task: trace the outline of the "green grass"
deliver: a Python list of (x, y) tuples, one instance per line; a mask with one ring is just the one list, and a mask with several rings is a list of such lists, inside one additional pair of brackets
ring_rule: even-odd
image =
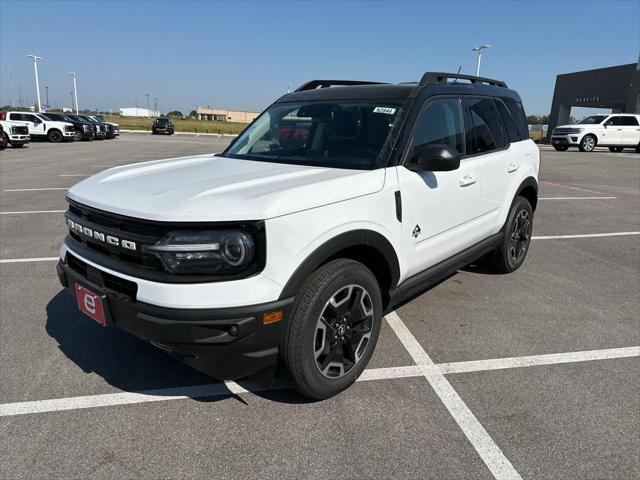
[[(243, 123), (225, 122), (171, 118), (174, 125), (174, 131), (179, 132), (211, 133), (224, 134), (238, 134), (248, 125)], [(127, 117), (116, 115), (104, 115), (106, 121), (120, 124), (120, 129), (129, 130), (142, 130), (151, 131), (153, 119), (149, 118), (133, 117)]]

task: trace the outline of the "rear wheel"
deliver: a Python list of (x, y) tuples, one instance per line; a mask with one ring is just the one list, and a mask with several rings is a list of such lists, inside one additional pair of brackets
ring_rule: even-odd
[(50, 130), (47, 136), (49, 142), (54, 143), (58, 143), (62, 141), (63, 137), (62, 133), (58, 130)]
[(492, 255), (487, 258), (487, 262), (491, 268), (500, 273), (510, 273), (518, 269), (524, 261), (529, 249), (531, 237), (533, 221), (533, 211), (531, 205), (527, 199), (523, 197), (517, 197), (512, 206), (505, 227), (504, 236), (499, 247)]
[(302, 287), (295, 305), (290, 314), (280, 346), (281, 359), (294, 388), (304, 395), (316, 399), (324, 399), (337, 394), (355, 382), (365, 368), (371, 357), (379, 334), (382, 318), (382, 300), (379, 285), (373, 273), (361, 263), (348, 259), (337, 259), (325, 265), (312, 274)]
[(582, 139), (579, 145), (579, 150), (583, 152), (592, 152), (594, 149), (597, 143), (595, 136), (591, 135), (585, 135)]
[(567, 151), (569, 147), (568, 146), (558, 145), (554, 145), (555, 150), (558, 151)]
[(615, 152), (618, 153), (623, 151), (623, 147), (609, 147), (609, 149), (611, 152)]

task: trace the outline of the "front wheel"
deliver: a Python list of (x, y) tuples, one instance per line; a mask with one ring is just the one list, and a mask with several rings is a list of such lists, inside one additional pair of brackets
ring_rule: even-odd
[(594, 149), (597, 143), (596, 138), (592, 135), (585, 135), (582, 139), (579, 145), (579, 150), (583, 152), (592, 152)]
[(361, 263), (348, 259), (337, 259), (323, 266), (311, 275), (302, 287), (287, 322), (280, 346), (281, 359), (294, 388), (304, 395), (314, 399), (328, 398), (342, 391), (356, 381), (370, 360), (377, 341), (382, 320), (382, 299), (379, 285), (373, 273)]
[(496, 271), (502, 273), (510, 273), (518, 269), (524, 261), (529, 249), (532, 231), (533, 219), (533, 211), (531, 205), (527, 199), (523, 197), (517, 197), (512, 206), (508, 216), (504, 231), (504, 236), (498, 248), (488, 259), (489, 266)]
[(81, 132), (79, 131), (75, 131), (74, 136), (75, 141), (81, 141), (83, 136)]
[(61, 132), (57, 130), (50, 130), (47, 136), (50, 143), (58, 143), (62, 141), (63, 140), (63, 136)]

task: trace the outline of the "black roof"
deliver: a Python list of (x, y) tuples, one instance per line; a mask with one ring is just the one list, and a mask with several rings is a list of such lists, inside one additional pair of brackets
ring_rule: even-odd
[(473, 94), (500, 97), (508, 97), (520, 102), (520, 98), (516, 91), (509, 89), (505, 82), (486, 78), (458, 74), (434, 72), (426, 72), (419, 82), (394, 84), (364, 81), (340, 80), (313, 80), (304, 84), (294, 92), (284, 95), (275, 103), (316, 101), (325, 100), (359, 100), (370, 99), (403, 100), (416, 97), (423, 89), (427, 89), (434, 94), (457, 94), (464, 95)]

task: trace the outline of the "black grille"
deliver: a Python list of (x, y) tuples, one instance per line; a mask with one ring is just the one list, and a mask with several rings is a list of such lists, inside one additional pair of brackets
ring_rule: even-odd
[(137, 290), (137, 283), (121, 278), (94, 268), (79, 258), (68, 252), (66, 256), (66, 261), (70, 268), (86, 279), (106, 289), (111, 290), (131, 298), (132, 300), (136, 300)]
[(13, 134), (22, 135), (27, 135), (28, 133), (28, 127), (24, 126), (13, 126), (11, 127), (11, 131)]
[[(223, 281), (247, 277), (262, 271), (266, 262), (266, 254), (264, 222), (260, 221), (254, 222), (196, 223), (191, 222), (169, 223), (134, 218), (106, 212), (80, 204), (68, 199), (70, 206), (65, 215), (67, 219), (88, 228), (91, 232), (81, 234), (70, 228), (66, 242), (71, 249), (89, 260), (107, 268), (135, 278), (141, 278), (164, 283), (193, 283)], [(157, 256), (145, 252), (144, 246), (155, 244), (169, 232), (177, 229), (184, 230), (192, 229), (199, 230), (205, 228), (238, 228), (246, 231), (252, 235), (256, 241), (256, 261), (247, 269), (234, 275), (176, 274), (167, 273)], [(135, 250), (126, 249), (118, 245), (110, 245), (106, 242), (92, 236), (92, 231), (136, 243)]]

